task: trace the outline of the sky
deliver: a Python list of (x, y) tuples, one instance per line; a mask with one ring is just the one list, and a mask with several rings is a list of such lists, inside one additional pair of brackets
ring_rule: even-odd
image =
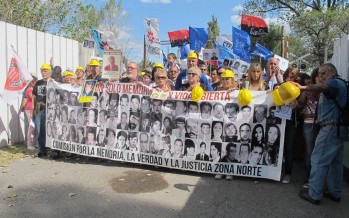
[[(128, 17), (125, 30), (123, 33), (124, 36), (131, 36), (130, 47), (133, 48), (128, 58), (138, 61), (143, 60), (143, 43), (144, 31), (143, 18), (158, 18), (159, 24), (160, 41), (165, 41), (169, 40), (168, 36), (168, 32), (184, 29), (189, 29), (189, 26), (199, 28), (203, 28), (207, 29), (207, 23), (212, 20), (212, 14), (217, 18), (220, 29), (220, 34), (232, 35), (232, 26), (240, 28), (239, 27), (241, 20), (239, 13), (241, 11), (244, 0), (176, 0), (124, 0), (122, 1), (124, 12)], [(173, 52), (177, 53), (177, 48), (172, 49), (170, 45), (161, 46), (165, 54), (169, 52)], [(151, 58), (153, 61), (158, 62), (158, 60)]]

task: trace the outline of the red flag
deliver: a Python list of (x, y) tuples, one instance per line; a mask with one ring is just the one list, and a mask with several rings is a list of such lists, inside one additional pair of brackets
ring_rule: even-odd
[(15, 57), (12, 57), (5, 85), (5, 90), (12, 91), (17, 91), (21, 90), (26, 86), (27, 82), (24, 78), (20, 76), (19, 70), (17, 66), (16, 59)]
[(170, 39), (171, 47), (181, 46), (182, 45), (189, 42), (189, 30), (183, 29), (184, 30), (180, 30), (172, 32), (168, 32), (168, 33)]
[(242, 14), (241, 21), (241, 30), (243, 30), (249, 34), (251, 36), (257, 36), (266, 35), (268, 32), (268, 27), (266, 23), (263, 18), (258, 17), (244, 14)]
[(21, 59), (13, 49), (13, 57), (12, 57), (7, 77), (4, 88), (3, 96), (3, 100), (8, 104), (12, 105), (13, 103), (17, 102), (18, 97), (20, 96), (26, 87), (28, 83), (32, 80), (32, 76), (29, 73), (26, 67)]

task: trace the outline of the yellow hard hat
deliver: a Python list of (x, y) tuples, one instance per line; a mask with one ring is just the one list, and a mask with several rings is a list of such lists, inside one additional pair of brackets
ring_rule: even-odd
[(43, 64), (40, 69), (41, 70), (51, 70), (51, 66), (48, 64)]
[(279, 93), (281, 98), (283, 102), (283, 103), (288, 104), (290, 103), (297, 98), (300, 94), (300, 90), (297, 86), (290, 82), (286, 82), (282, 84), (281, 84), (279, 88)]
[(279, 92), (279, 88), (275, 88), (272, 92), (272, 95), (273, 101), (276, 106), (280, 106), (284, 105), (284, 104), (280, 96)]
[(63, 77), (70, 76), (74, 77), (75, 78), (76, 78), (76, 74), (72, 72), (67, 70), (67, 72), (66, 70), (63, 74)]
[(187, 59), (197, 59), (198, 58), (196, 53), (194, 52), (189, 52), (187, 56)]
[(95, 59), (91, 59), (88, 65), (91, 66), (100, 66), (100, 62), (99, 61)]
[(200, 85), (195, 86), (192, 90), (192, 94), (191, 99), (196, 102), (198, 102), (204, 95), (204, 91)]
[(240, 106), (244, 106), (249, 104), (252, 100), (252, 95), (250, 91), (250, 90), (244, 88), (240, 90), (238, 96), (238, 103)]
[(84, 68), (82, 66), (78, 66), (76, 70), (77, 72), (77, 70), (81, 70), (84, 71)]
[(159, 68), (164, 69), (164, 65), (160, 63), (155, 63), (153, 67), (154, 68), (158, 67)]
[(221, 76), (223, 78), (234, 78), (234, 72), (231, 70), (227, 69), (224, 71), (223, 72)]
[(145, 72), (143, 71), (139, 73), (139, 75), (144, 76), (145, 74)]

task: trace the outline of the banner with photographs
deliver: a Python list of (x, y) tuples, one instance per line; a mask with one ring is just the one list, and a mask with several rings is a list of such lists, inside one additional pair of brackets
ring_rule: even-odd
[(115, 83), (97, 84), (91, 102), (82, 104), (77, 101), (77, 94), (81, 92), (81, 88), (75, 88), (70, 85), (61, 84), (52, 81), (48, 82), (47, 116), (47, 128), (46, 147), (76, 154), (113, 160), (131, 162), (206, 173), (227, 175), (242, 176), (279, 180), (281, 175), (285, 120), (275, 117), (275, 106), (273, 106), (271, 94), (264, 92), (252, 92), (253, 100), (250, 105), (241, 107), (237, 103), (238, 91), (230, 92), (206, 92), (201, 101), (197, 102), (191, 101), (191, 92), (168, 92), (168, 98), (164, 101), (151, 96), (151, 91), (146, 87), (135, 84)]
[(236, 78), (239, 79), (240, 79), (244, 76), (242, 75), (247, 75), (247, 70), (249, 69), (250, 65), (250, 64), (246, 62), (239, 59), (233, 59), (225, 58), (223, 61), (223, 66), (225, 66), (233, 70)]

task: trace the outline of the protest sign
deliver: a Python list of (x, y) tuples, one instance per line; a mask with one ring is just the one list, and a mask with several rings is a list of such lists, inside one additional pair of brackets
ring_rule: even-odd
[(103, 65), (102, 78), (109, 79), (120, 79), (121, 75), (122, 58), (122, 54), (121, 50), (107, 50), (105, 51), (104, 52), (103, 61)]
[[(253, 101), (247, 106), (238, 106), (237, 101), (238, 91), (206, 92), (199, 102), (192, 101), (190, 92), (169, 91), (167, 100), (150, 98), (152, 91), (147, 87), (135, 84), (115, 83), (97, 84), (95, 89), (98, 99), (95, 103), (79, 105), (62, 104), (61, 102), (52, 102), (50, 106), (57, 105), (67, 108), (68, 114), (72, 119), (63, 119), (61, 114), (51, 114), (47, 120), (47, 129), (46, 146), (50, 148), (82, 155), (119, 161), (123, 161), (205, 173), (264, 178), (279, 180), (281, 176), (285, 120), (275, 117), (271, 95), (263, 91), (252, 91)], [(50, 81), (47, 89), (54, 90), (62, 89), (60, 84)], [(68, 92), (79, 92), (79, 88), (69, 87)]]
[(86, 80), (84, 84), (83, 85), (83, 90), (82, 88), (80, 92), (81, 92), (79, 100), (80, 103), (91, 102), (94, 94), (94, 88), (97, 82), (96, 80)]

